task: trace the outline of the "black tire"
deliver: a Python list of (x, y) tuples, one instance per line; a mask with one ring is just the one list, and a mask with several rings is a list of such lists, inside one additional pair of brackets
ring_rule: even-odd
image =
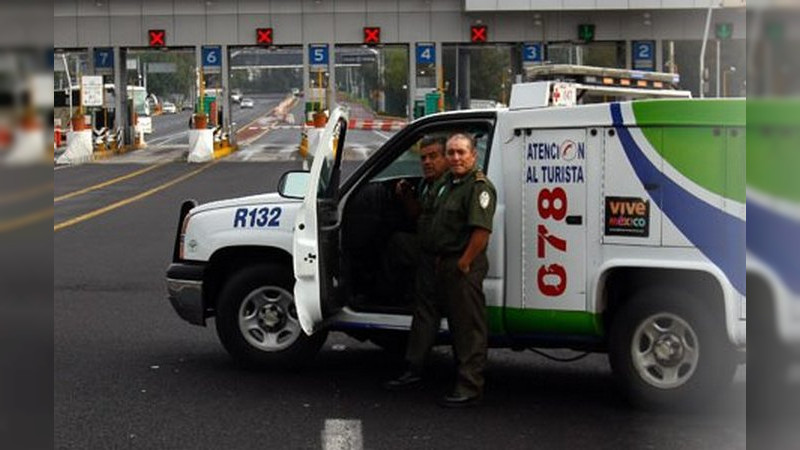
[[(704, 305), (701, 299), (681, 290), (669, 288), (650, 288), (637, 293), (626, 303), (613, 320), (610, 331), (609, 354), (610, 363), (622, 390), (633, 404), (644, 408), (671, 409), (695, 409), (706, 406), (729, 386), (736, 370), (737, 364), (734, 351), (728, 340), (724, 327), (724, 318), (712, 318), (709, 305)], [(648, 337), (648, 333), (659, 338), (653, 341)], [(634, 348), (634, 338), (637, 344)]]
[[(297, 367), (312, 360), (326, 340), (327, 332), (322, 330), (309, 337), (300, 329), (294, 304), (293, 291), (294, 279), (290, 269), (271, 264), (262, 264), (244, 268), (234, 273), (226, 282), (221, 290), (217, 306), (216, 331), (224, 347), (237, 363), (248, 368), (283, 367)], [(240, 326), (240, 315), (252, 316), (248, 325), (249, 333), (244, 330), (245, 325)]]

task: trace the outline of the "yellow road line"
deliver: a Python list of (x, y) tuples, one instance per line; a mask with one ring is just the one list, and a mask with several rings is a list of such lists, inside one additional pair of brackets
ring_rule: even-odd
[(35, 196), (44, 192), (52, 191), (54, 186), (52, 182), (45, 184), (22, 191), (8, 194), (0, 196), (0, 205), (15, 202), (26, 198)]
[(52, 218), (54, 214), (54, 209), (50, 207), (43, 210), (18, 218), (3, 222), (0, 222), (0, 233), (11, 231), (22, 227), (48, 218)]
[(138, 170), (122, 176), (105, 181), (83, 189), (54, 198), (54, 203), (61, 201), (80, 195), (99, 189), (112, 185), (119, 182), (127, 180), (151, 171), (155, 169), (163, 166), (169, 163), (169, 161), (160, 163)]
[(183, 175), (166, 183), (136, 195), (90, 212), (54, 225), (54, 232), (77, 224), (101, 215), (147, 197), (163, 190), (189, 178), (196, 175), (219, 162), (214, 161), (193, 171)]

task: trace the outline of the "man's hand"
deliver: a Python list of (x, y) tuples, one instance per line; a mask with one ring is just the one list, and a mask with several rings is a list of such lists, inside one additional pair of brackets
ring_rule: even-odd
[(470, 269), (470, 263), (465, 261), (462, 257), (458, 262), (457, 265), (459, 270), (465, 275), (469, 273)]
[(468, 244), (464, 252), (458, 262), (458, 269), (465, 274), (468, 274), (470, 269), (471, 263), (486, 247), (489, 239), (490, 231), (485, 229), (475, 227), (472, 231)]
[(408, 198), (412, 194), (413, 190), (413, 186), (404, 179), (399, 181), (395, 185), (395, 193), (397, 197), (402, 198)]

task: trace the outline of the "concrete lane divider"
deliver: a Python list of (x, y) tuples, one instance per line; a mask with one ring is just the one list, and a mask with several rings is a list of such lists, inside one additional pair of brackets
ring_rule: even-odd
[(65, 151), (56, 161), (56, 165), (70, 164), (70, 165), (86, 163), (92, 161), (93, 157), (93, 132), (90, 128), (85, 130), (68, 132), (67, 137), (67, 147)]
[(215, 158), (214, 151), (214, 129), (192, 129), (188, 131), (189, 139), (189, 153), (187, 159), (188, 162), (193, 163), (199, 163), (211, 161)]

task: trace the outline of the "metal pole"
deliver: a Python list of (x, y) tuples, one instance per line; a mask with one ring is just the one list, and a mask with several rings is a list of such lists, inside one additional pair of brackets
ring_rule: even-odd
[(716, 96), (718, 99), (721, 95), (721, 88), (720, 84), (721, 78), (721, 40), (717, 38), (716, 47)]
[(699, 97), (704, 99), (704, 84), (705, 62), (705, 58), (708, 36), (709, 35), (714, 3), (719, 0), (710, 0), (707, 15), (704, 34), (701, 49), (699, 69), (699, 79), (700, 83), (699, 88)]
[(236, 138), (236, 130), (232, 128), (232, 121), (233, 119), (230, 98), (230, 68), (229, 49), (228, 45), (221, 45), (221, 65), (220, 69), (221, 73), (222, 92), (223, 130), (227, 131), (230, 144), (235, 144)]
[(414, 118), (414, 105), (416, 96), (417, 84), (416, 52), (417, 42), (410, 42), (409, 44), (408, 59), (408, 69), (409, 67), (408, 76), (407, 90), (406, 94), (407, 100), (406, 116), (410, 123)]
[(65, 70), (66, 75), (68, 84), (68, 91), (69, 105), (70, 119), (73, 114), (73, 102), (72, 85), (72, 81), (68, 64), (66, 59), (66, 55), (62, 54), (61, 56)]

